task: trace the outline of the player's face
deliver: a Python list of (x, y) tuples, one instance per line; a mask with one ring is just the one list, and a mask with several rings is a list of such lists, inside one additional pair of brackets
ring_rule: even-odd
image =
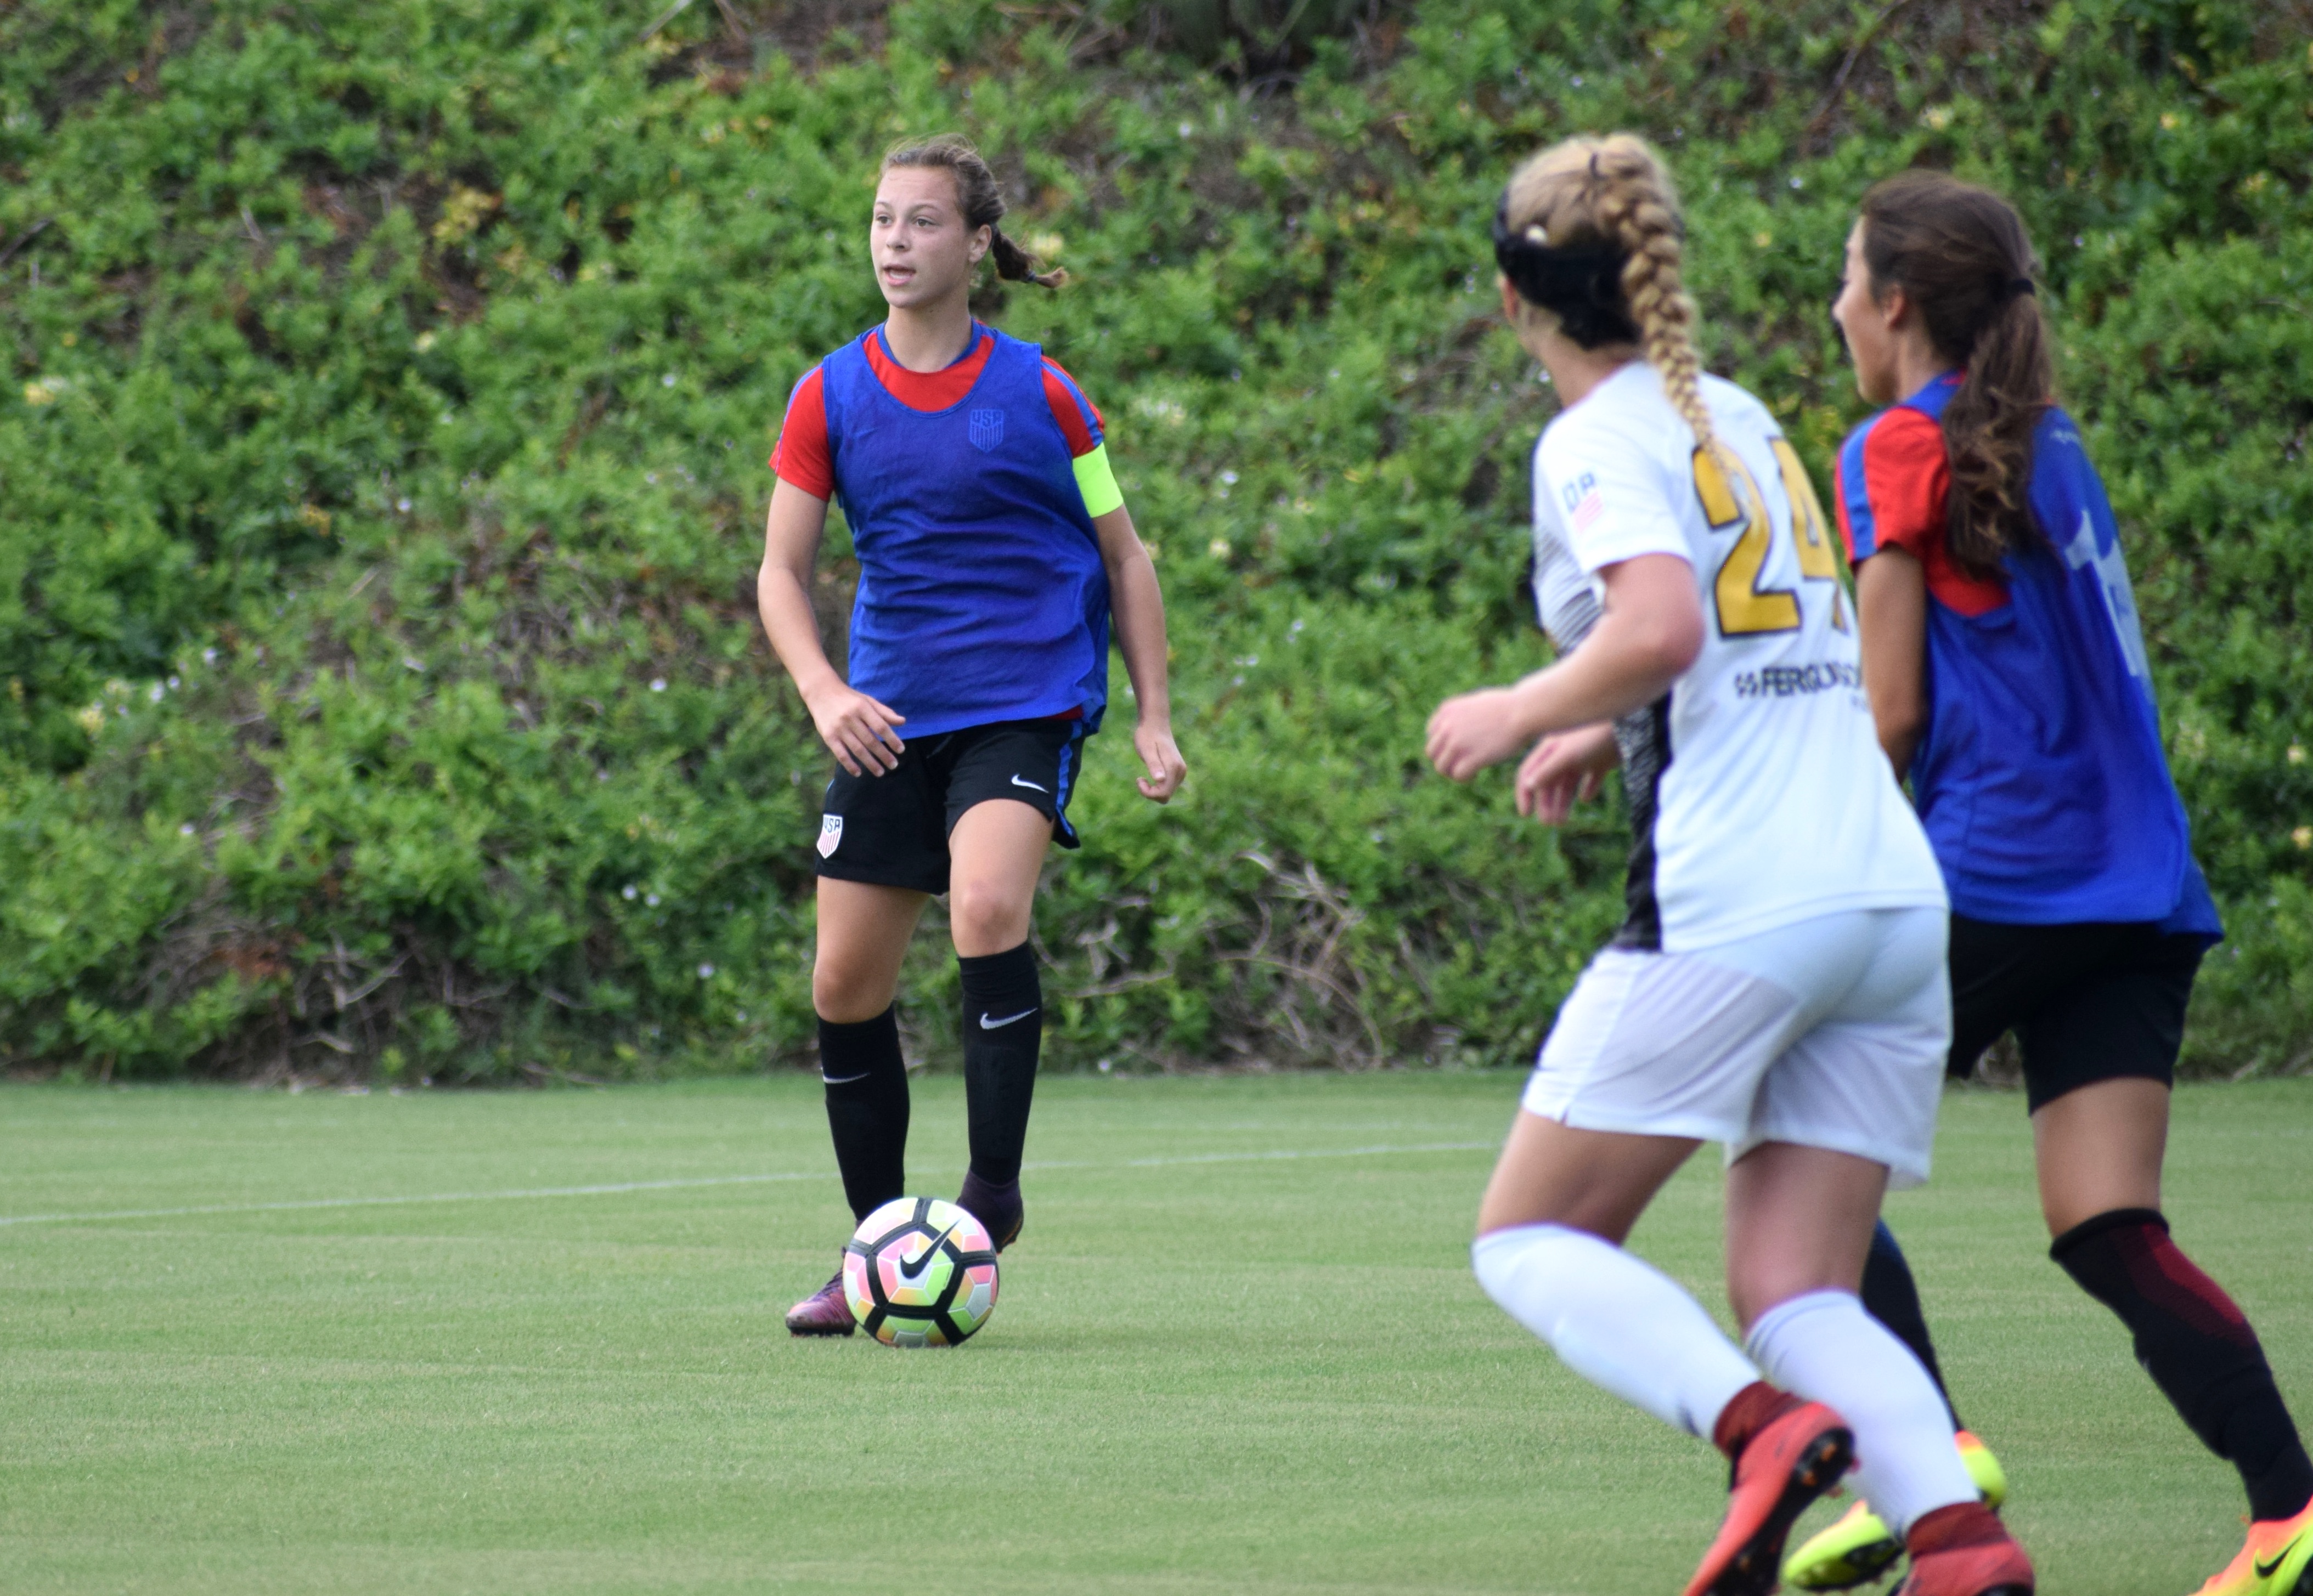
[(1841, 287), (1831, 311), (1841, 330), (1855, 369), (1858, 390), (1869, 402), (1886, 404), (1900, 397), (1892, 311), (1895, 307), (1873, 299), (1869, 269), (1863, 256), (1863, 224), (1859, 220), (1848, 238)]
[(924, 305), (969, 287), (972, 268), (989, 247), (989, 229), (967, 227), (959, 204), (955, 179), (945, 168), (901, 168), (884, 173), (875, 196), (871, 222), (871, 253), (882, 294), (894, 310)]

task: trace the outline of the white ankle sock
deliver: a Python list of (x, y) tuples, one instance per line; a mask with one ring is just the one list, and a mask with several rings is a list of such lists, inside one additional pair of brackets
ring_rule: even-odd
[(1957, 1449), (1947, 1408), (1925, 1371), (1906, 1346), (1864, 1310), (1856, 1295), (1825, 1289), (1789, 1299), (1760, 1316), (1745, 1343), (1771, 1381), (1796, 1395), (1831, 1406), (1845, 1418), (1856, 1439), (1858, 1487), (1879, 1516), (1901, 1537), (1920, 1516), (1940, 1506), (1979, 1499)]
[(1473, 1267), (1485, 1291), (1515, 1319), (1549, 1344), (1568, 1366), (1606, 1390), (1707, 1441), (1726, 1403), (1759, 1374), (1684, 1289), (1642, 1260), (1595, 1235), (1554, 1224), (1534, 1224), (1491, 1232), (1473, 1244)]

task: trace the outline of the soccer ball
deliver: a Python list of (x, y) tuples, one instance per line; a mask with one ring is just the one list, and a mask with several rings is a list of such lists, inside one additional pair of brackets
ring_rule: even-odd
[(969, 1212), (948, 1201), (903, 1197), (881, 1206), (861, 1223), (844, 1252), (842, 1276), (847, 1300), (858, 1324), (885, 1345), (907, 1347), (955, 1346), (984, 1326), (998, 1296), (998, 1269), (994, 1244), (984, 1226)]

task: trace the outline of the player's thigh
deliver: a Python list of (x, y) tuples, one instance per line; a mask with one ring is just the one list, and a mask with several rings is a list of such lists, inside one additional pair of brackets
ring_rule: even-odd
[(1826, 1289), (1857, 1292), (1888, 1177), (1886, 1164), (1852, 1154), (1782, 1142), (1767, 1142), (1753, 1148), (1730, 1166), (1727, 1198), (1727, 1275), (1730, 1305), (1746, 1330), (1774, 1305), (1807, 1293)]
[(1006, 951), (1026, 940), (1041, 868), (1052, 835), (1052, 820), (1033, 805), (1008, 798), (989, 798), (972, 805), (958, 818), (947, 841), (950, 856), (949, 910), (952, 934), (958, 955), (971, 957)]
[(2162, 1081), (2139, 1076), (2114, 1076), (2075, 1089), (2045, 1105), (2032, 1114), (2036, 1171), (2044, 1216), (2051, 1236), (2059, 1235), (2099, 1215), (2120, 1209), (2159, 1207), (2171, 1088)]
[(928, 896), (912, 890), (823, 876), (817, 882), (816, 948), (813, 978), (814, 1004), (818, 1016), (835, 1023), (854, 1023), (875, 1017), (891, 1005), (908, 944)]
[(1587, 1232), (1621, 1244), (1650, 1199), (1700, 1144), (1693, 1138), (1580, 1130), (1522, 1109), (1518, 1113), (1482, 1202), (1478, 1225), (1479, 1234), (1522, 1224), (1556, 1223)]

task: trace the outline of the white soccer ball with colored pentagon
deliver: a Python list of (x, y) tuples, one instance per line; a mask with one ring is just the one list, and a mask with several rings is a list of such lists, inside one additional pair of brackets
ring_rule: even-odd
[(885, 1345), (908, 1347), (957, 1346), (986, 1324), (999, 1292), (996, 1249), (986, 1229), (972, 1214), (952, 1203), (934, 1198), (901, 1197), (880, 1206), (861, 1223), (844, 1252), (842, 1276), (847, 1299), (857, 1323)]

